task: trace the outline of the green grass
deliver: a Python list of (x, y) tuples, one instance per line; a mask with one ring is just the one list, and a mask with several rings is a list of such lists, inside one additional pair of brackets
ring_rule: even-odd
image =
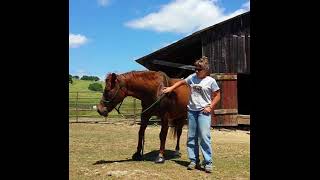
[(166, 162), (163, 164), (155, 164), (154, 160), (158, 152), (160, 142), (159, 140), (160, 126), (148, 126), (145, 133), (145, 148), (144, 146), (145, 161), (132, 161), (131, 156), (135, 152), (137, 144), (139, 127), (138, 125), (129, 126), (124, 123), (120, 124), (104, 124), (102, 123), (96, 124), (73, 123), (69, 125), (69, 179), (75, 179), (79, 180), (86, 179), (184, 179), (250, 179), (250, 136), (244, 131), (233, 131), (227, 132), (225, 131), (211, 130), (214, 166), (212, 175), (200, 170), (187, 171), (186, 167), (189, 161), (187, 156), (186, 145), (187, 129), (184, 128), (181, 138), (180, 147), (182, 155), (181, 158), (176, 158), (170, 157), (170, 153), (174, 150), (176, 142), (169, 133), (166, 142)]
[(104, 89), (105, 85), (104, 87), (104, 82), (102, 81), (93, 81), (81, 80), (73, 79), (73, 84), (69, 83), (69, 92), (84, 91), (91, 91), (88, 89), (89, 85), (89, 84), (96, 83), (94, 82), (99, 83), (103, 86)]
[[(69, 114), (71, 119), (73, 119), (76, 114), (79, 116), (84, 116), (99, 117), (100, 115), (93, 108), (93, 106), (98, 104), (101, 98), (102, 92), (89, 91), (88, 87), (90, 84), (96, 82), (94, 81), (90, 81), (73, 79), (73, 84), (69, 83)], [(121, 107), (120, 112), (126, 116), (132, 115), (133, 113), (134, 102), (133, 97), (126, 97)], [(115, 118), (122, 118), (122, 116), (118, 114), (116, 110), (114, 110), (109, 113), (108, 117)], [(136, 113), (142, 112), (141, 111), (141, 104), (140, 100), (136, 99)], [(78, 113), (74, 110), (72, 109), (76, 109), (76, 106), (78, 109), (82, 109), (86, 111), (78, 111)], [(105, 87), (104, 82), (102, 81), (95, 81), (102, 84), (103, 88)], [(78, 98), (78, 102), (77, 100), (76, 98)]]

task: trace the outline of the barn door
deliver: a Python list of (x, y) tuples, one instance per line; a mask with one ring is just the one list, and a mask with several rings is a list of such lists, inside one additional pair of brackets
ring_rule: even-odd
[(236, 126), (238, 125), (237, 120), (238, 111), (237, 94), (237, 76), (236, 74), (226, 73), (220, 73), (218, 74), (211, 74), (211, 78), (212, 76), (217, 82), (220, 88), (221, 92), (221, 99), (219, 103), (217, 105), (215, 109), (212, 113), (212, 126)]

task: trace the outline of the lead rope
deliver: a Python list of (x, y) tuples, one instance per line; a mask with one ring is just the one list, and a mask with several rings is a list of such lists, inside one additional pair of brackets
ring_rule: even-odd
[(118, 107), (117, 109), (115, 106), (115, 108), (118, 113), (119, 114), (123, 117), (126, 117), (120, 112), (120, 108), (123, 102), (123, 100), (122, 100), (119, 106)]
[[(144, 113), (150, 109), (156, 104), (159, 102), (160, 102), (160, 100), (167, 94), (162, 94), (157, 100), (146, 109), (142, 112), (139, 114), (137, 115), (140, 115)], [(164, 75), (164, 73), (160, 71), (160, 72), (164, 77), (166, 82), (166, 86), (167, 88), (169, 84), (168, 79), (166, 75), (165, 73)]]

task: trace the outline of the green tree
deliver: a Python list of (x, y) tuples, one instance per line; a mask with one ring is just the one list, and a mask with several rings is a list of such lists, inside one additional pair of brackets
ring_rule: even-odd
[(71, 83), (73, 83), (72, 76), (73, 75), (69, 74), (69, 83), (73, 84)]
[(99, 77), (95, 76), (92, 77), (94, 81), (99, 81), (100, 80)]
[(85, 75), (81, 77), (81, 80), (85, 80), (94, 81), (98, 81), (99, 79), (99, 77), (95, 76), (89, 76)]
[(75, 75), (77, 76), (73, 76), (74, 79), (79, 79), (79, 76)]

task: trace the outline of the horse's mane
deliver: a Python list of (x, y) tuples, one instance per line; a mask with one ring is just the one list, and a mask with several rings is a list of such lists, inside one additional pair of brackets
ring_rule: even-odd
[[(146, 80), (151, 80), (155, 78), (153, 77), (157, 75), (157, 72), (156, 71), (152, 71), (147, 70), (143, 71), (132, 71), (120, 74), (117, 75), (124, 77), (126, 79), (141, 79), (139, 78)], [(107, 80), (110, 75), (111, 77), (111, 73), (108, 73), (106, 76), (105, 81)], [(166, 75), (165, 72), (164, 74)]]

